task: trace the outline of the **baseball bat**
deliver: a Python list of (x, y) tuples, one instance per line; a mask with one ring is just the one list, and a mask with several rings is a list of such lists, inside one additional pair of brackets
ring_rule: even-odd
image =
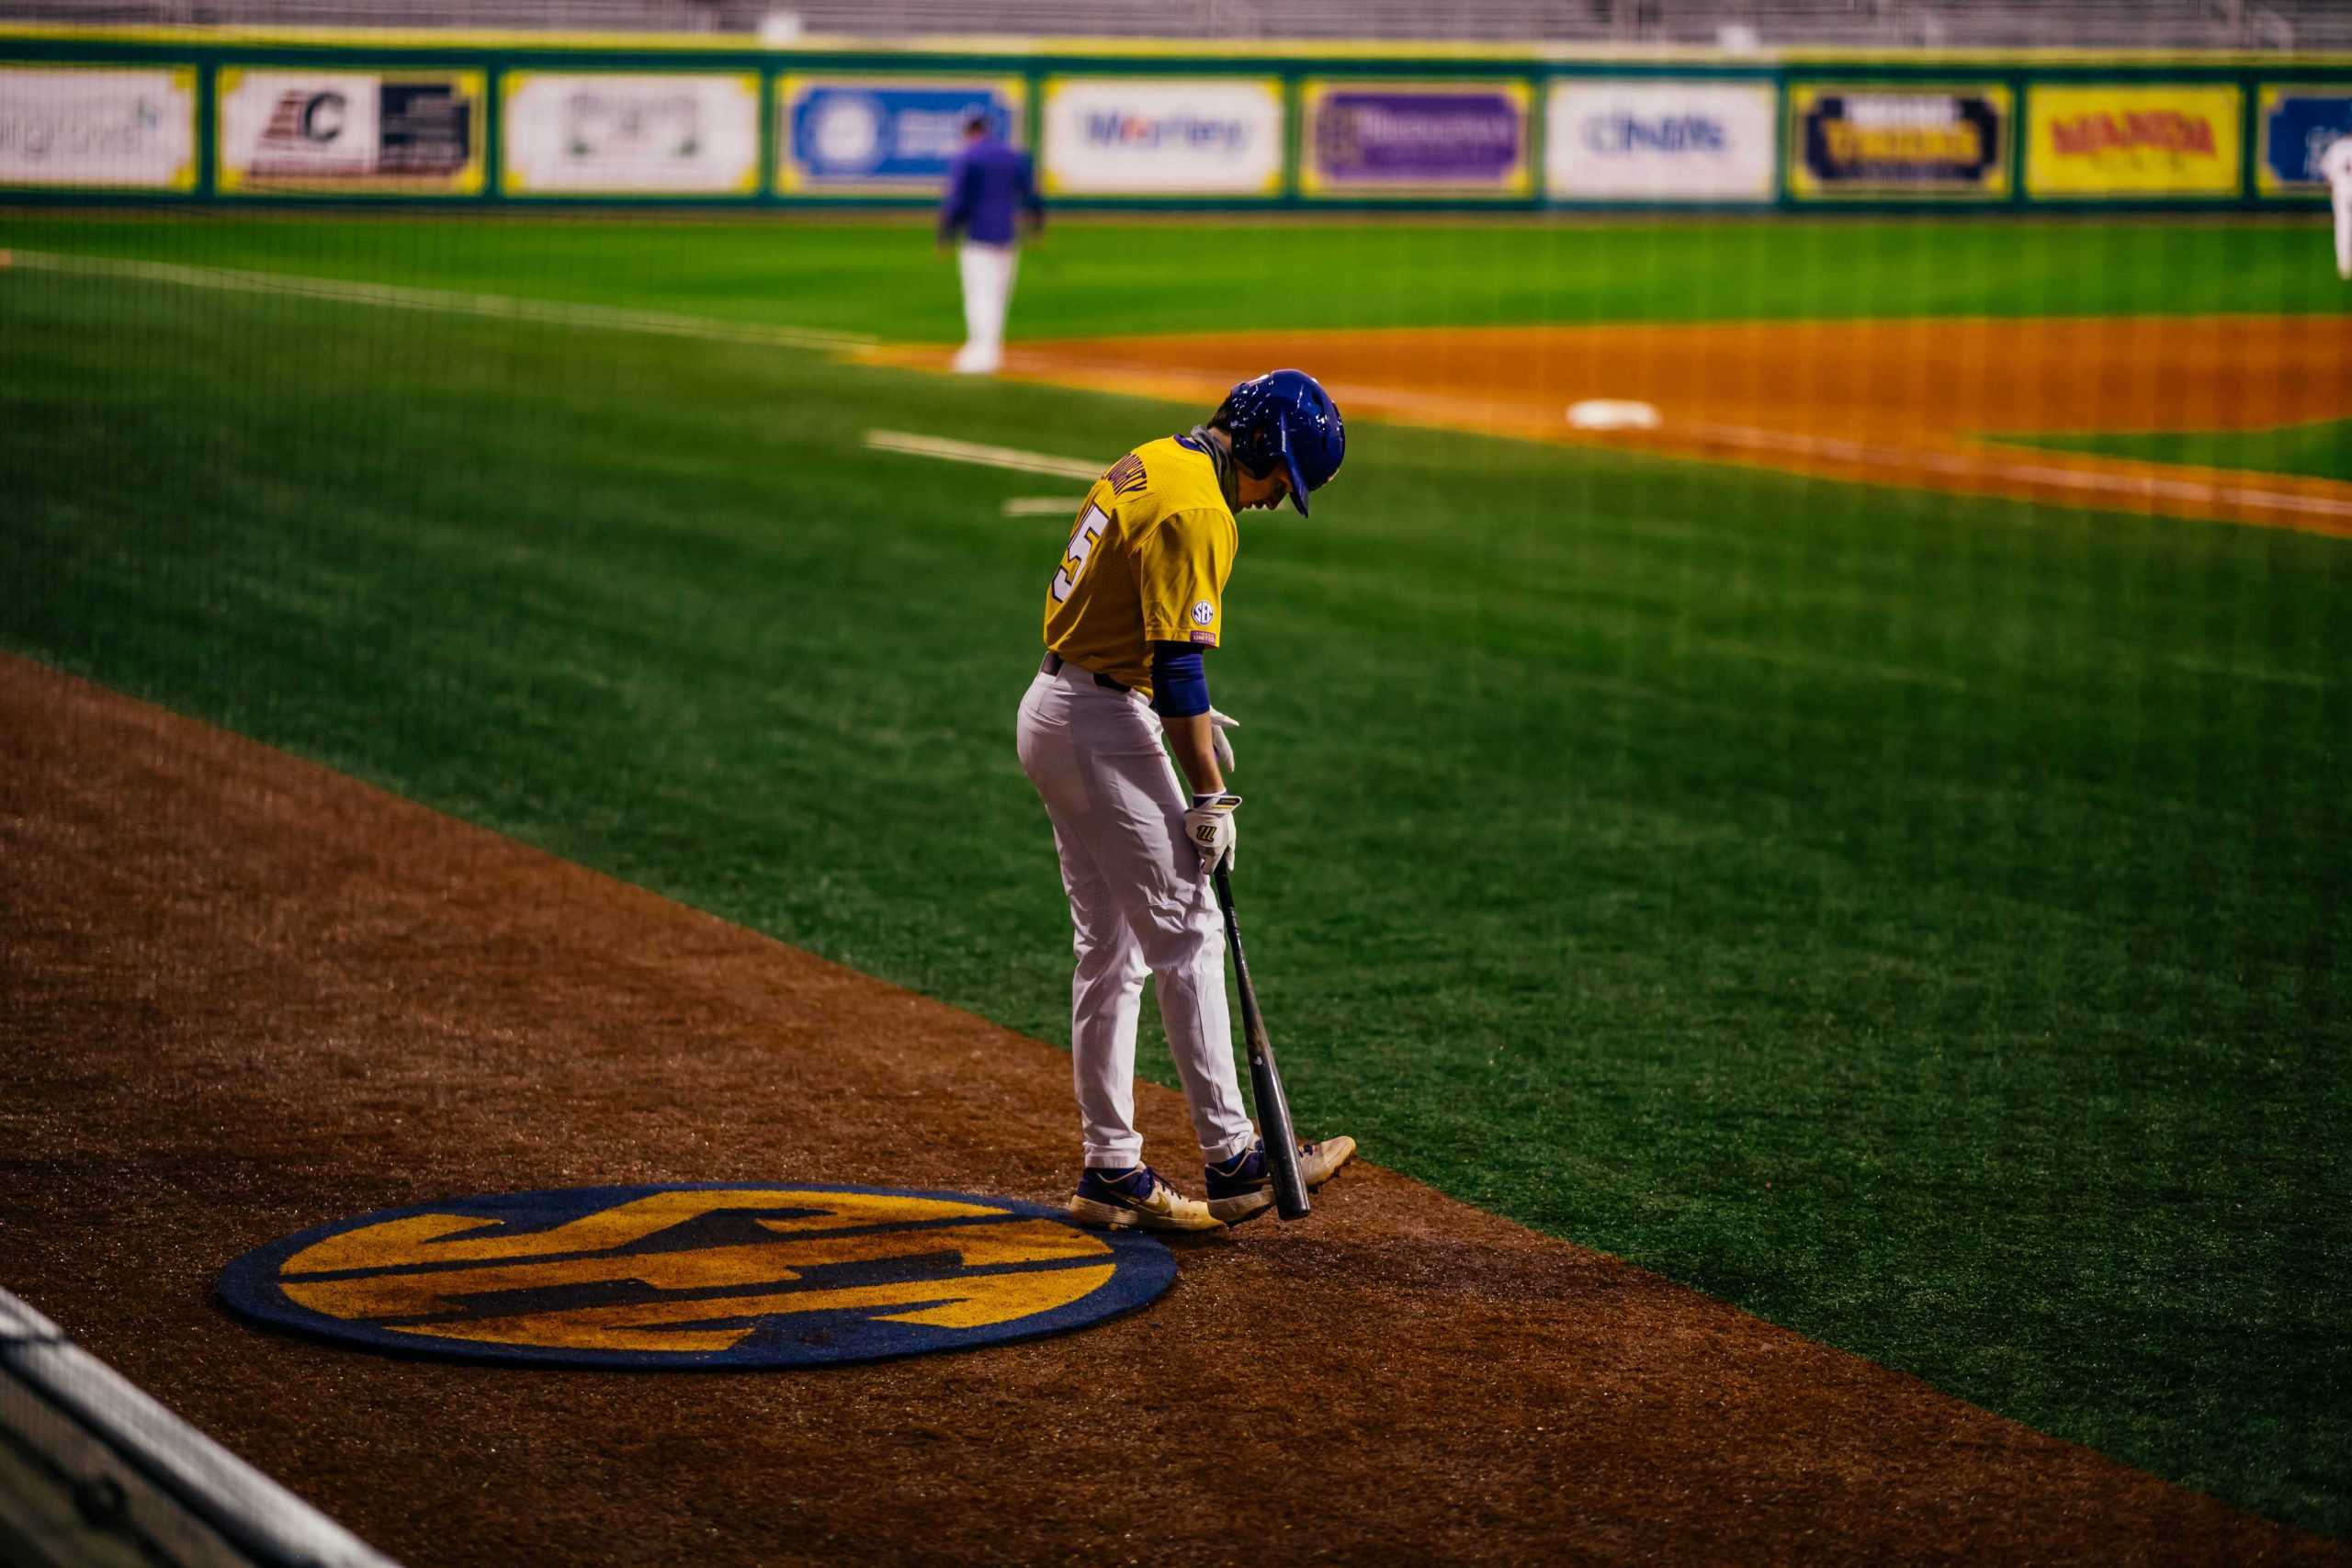
[(1312, 1204), (1299, 1168), (1296, 1137), (1270, 1041), (1256, 998), (1237, 919), (1229, 883), (1229, 857), (1217, 864), (1213, 878), (1235, 965), (1250, 1063), (1253, 1099), (1272, 1183), (1278, 1217), (1286, 1222), (1307, 1217)]

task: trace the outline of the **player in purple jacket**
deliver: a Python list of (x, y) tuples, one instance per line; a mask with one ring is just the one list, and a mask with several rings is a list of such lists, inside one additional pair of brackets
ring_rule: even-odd
[(960, 374), (991, 374), (1001, 367), (1005, 321), (1013, 286), (1022, 227), (1034, 236), (1043, 226), (1044, 215), (1029, 155), (1009, 145), (994, 132), (991, 110), (978, 107), (965, 118), (965, 144), (951, 163), (939, 217), (939, 243), (943, 250), (957, 241), (967, 339), (952, 362)]

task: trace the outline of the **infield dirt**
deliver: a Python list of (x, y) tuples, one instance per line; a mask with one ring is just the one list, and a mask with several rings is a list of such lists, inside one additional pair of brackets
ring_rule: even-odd
[[(1358, 1561), (2352, 1562), (2352, 1544), (2301, 1535), (2030, 1430), (1605, 1257), (1541, 1236), (1364, 1163), (1325, 1190), (1313, 1220), (1182, 1248), (1176, 1287), (1150, 1310), (1075, 1335), (966, 1354), (813, 1371), (672, 1374), (510, 1370), (389, 1358), (258, 1331), (229, 1317), (209, 1293), (221, 1266), (251, 1247), (320, 1221), (438, 1197), (570, 1185), (662, 1181), (832, 1182), (974, 1190), (1052, 1202), (1074, 1173), (1068, 1057), (1059, 1051), (263, 747), (23, 661), (0, 656), (0, 859), (7, 898), (0, 1006), (0, 1280), (182, 1414), (410, 1564)], [(1188, 1141), (1177, 1097), (1145, 1088), (1141, 1114), (1169, 1168)]]
[[(2245, 316), (1959, 319), (1501, 327), (1159, 336), (1025, 343), (1007, 354), (1005, 374), (1016, 378), (1159, 397), (1211, 408), (1237, 380), (1283, 364), (1312, 369), (1350, 415), (1534, 440), (1611, 446), (1850, 480), (2352, 536), (2352, 485), (2328, 479), (2166, 464), (2000, 444), (1999, 435), (2260, 430), (2352, 416), (2352, 317)], [(1657, 428), (1596, 432), (1570, 427), (1566, 408), (1589, 399), (1646, 402), (1658, 412)], [(942, 367), (943, 350), (862, 350), (859, 358)]]

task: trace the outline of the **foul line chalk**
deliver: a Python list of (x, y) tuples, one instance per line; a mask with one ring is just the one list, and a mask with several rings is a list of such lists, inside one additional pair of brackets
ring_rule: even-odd
[(2243, 478), (2220, 482), (2089, 467), (2073, 468), (2003, 457), (1997, 445), (1976, 453), (1865, 444), (1837, 438), (1735, 426), (1698, 425), (1684, 432), (1721, 445), (1768, 453), (1822, 458), (1862, 467), (1928, 471), (1962, 480), (1991, 479), (2082, 492), (2093, 506), (2139, 499), (2159, 499), (2194, 503), (2217, 502), (2325, 517), (2352, 517), (2352, 501), (2266, 487)]
[(779, 346), (840, 348), (866, 344), (876, 341), (866, 334), (730, 321), (657, 311), (243, 270), (17, 250), (8, 255), (13, 268), (448, 314)]
[(1090, 481), (1101, 477), (1101, 464), (1002, 447), (893, 431), (876, 430), (865, 433), (865, 445), (870, 448)]

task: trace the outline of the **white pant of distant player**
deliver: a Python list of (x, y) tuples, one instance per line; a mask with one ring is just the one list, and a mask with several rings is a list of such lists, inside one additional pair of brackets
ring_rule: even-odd
[(1073, 1072), (1087, 1166), (1115, 1168), (1140, 1164), (1143, 1144), (1133, 1120), (1135, 1052), (1143, 981), (1153, 975), (1161, 1019), (1205, 1161), (1223, 1161), (1253, 1146), (1256, 1135), (1242, 1103), (1234, 1061), (1225, 980), (1223, 924), (1211, 883), (1182, 829), (1189, 799), (1162, 749), (1159, 721), (1141, 695), (1103, 689), (1077, 666), (1065, 665), (1057, 675), (1037, 674), (1020, 705), (1016, 733), (1020, 761), (1044, 800), (1052, 825), (1075, 931), (1072, 999)]
[(958, 249), (967, 341), (955, 358), (954, 368), (961, 373), (991, 374), (1001, 367), (1005, 326), (1017, 268), (1018, 251), (1016, 246), (966, 242)]
[(2339, 181), (2331, 186), (2335, 223), (2335, 255), (2339, 277), (2352, 281), (2352, 182)]

